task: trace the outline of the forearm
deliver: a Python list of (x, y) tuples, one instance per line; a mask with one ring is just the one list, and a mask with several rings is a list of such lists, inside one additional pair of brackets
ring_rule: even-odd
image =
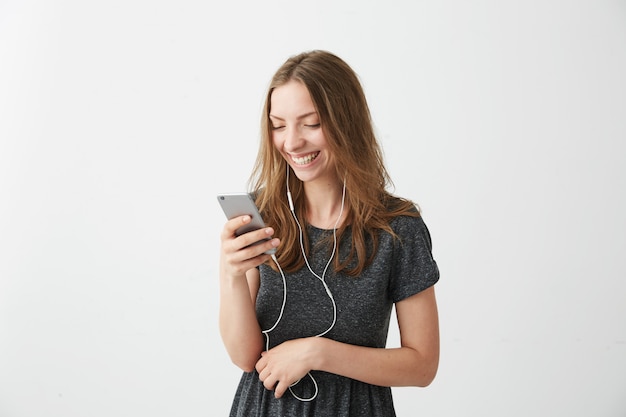
[(438, 353), (426, 354), (410, 347), (390, 348), (372, 348), (347, 344), (321, 337), (311, 339), (317, 353), (315, 361), (312, 368), (340, 375), (374, 385), (387, 386), (428, 386), (434, 378), (438, 367)]
[(219, 320), (221, 337), (232, 362), (246, 372), (251, 372), (263, 349), (263, 337), (256, 316), (254, 305), (251, 298), (249, 288), (245, 278), (232, 280), (222, 276), (220, 280), (220, 309)]

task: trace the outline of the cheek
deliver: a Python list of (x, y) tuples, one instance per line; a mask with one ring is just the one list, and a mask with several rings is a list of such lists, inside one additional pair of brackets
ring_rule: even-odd
[(320, 126), (320, 127), (314, 130), (314, 133), (313, 131), (314, 136), (318, 142), (322, 142), (326, 143), (327, 139), (325, 131), (324, 126)]
[(327, 141), (325, 136), (322, 130), (321, 129), (312, 137), (312, 141), (317, 144), (318, 147), (328, 149)]
[(281, 139), (279, 135), (272, 135), (271, 142), (273, 146), (273, 152), (276, 152), (281, 157), (285, 159), (287, 158), (283, 151), (284, 144), (284, 140)]
[(276, 132), (272, 132), (271, 137), (271, 142), (275, 148), (279, 149), (278, 150), (282, 149), (282, 146), (284, 142)]

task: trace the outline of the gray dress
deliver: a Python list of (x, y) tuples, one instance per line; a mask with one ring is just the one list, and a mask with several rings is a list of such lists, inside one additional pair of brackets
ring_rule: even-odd
[[(430, 235), (422, 219), (400, 215), (390, 223), (398, 239), (384, 232), (380, 234), (378, 252), (372, 264), (358, 278), (333, 273), (331, 264), (324, 278), (336, 303), (337, 318), (332, 330), (323, 336), (341, 342), (370, 347), (385, 348), (392, 305), (435, 284), (440, 276), (437, 265), (432, 256)], [(395, 415), (390, 387), (377, 386), (322, 371), (310, 371), (318, 386), (318, 394), (311, 402), (299, 401), (293, 394), (303, 398), (310, 398), (316, 390), (313, 380), (307, 375), (280, 399), (275, 399), (274, 392), (264, 388), (257, 371), (242, 374), (230, 413), (230, 417), (339, 416), (387, 417)], [(287, 300), (282, 318), (277, 326), (269, 335), (270, 348), (288, 340), (319, 335), (328, 329), (333, 319), (333, 305), (320, 280), (304, 266), (300, 271), (286, 275), (287, 289)], [(261, 282), (256, 305), (257, 316), (262, 329), (269, 329), (276, 323), (283, 300), (283, 283), (281, 275), (263, 264), (260, 268)], [(315, 245), (333, 232), (307, 226), (312, 250), (309, 260), (312, 269), (321, 277), (332, 250), (332, 242), (328, 245)], [(340, 257), (347, 252), (349, 242), (346, 235), (345, 240), (339, 243)]]

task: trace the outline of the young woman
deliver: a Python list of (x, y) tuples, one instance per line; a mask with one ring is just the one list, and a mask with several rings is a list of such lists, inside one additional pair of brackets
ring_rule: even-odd
[[(232, 407), (231, 416), (395, 416), (391, 386), (428, 386), (436, 375), (439, 356), (439, 328), (434, 286), (440, 275), (432, 256), (430, 235), (414, 203), (392, 195), (386, 188), (391, 184), (374, 132), (367, 103), (356, 73), (341, 59), (325, 51), (312, 51), (289, 58), (276, 73), (269, 88), (262, 117), (262, 141), (251, 180), (252, 192), (268, 227), (236, 237), (235, 230), (251, 220), (247, 215), (227, 221), (221, 235), (220, 282), (220, 327), (223, 341), (233, 362), (244, 371)], [(385, 348), (391, 312), (395, 305), (402, 346)], [(278, 249), (273, 257), (263, 253), (272, 248)], [(248, 246), (270, 236), (265, 243)]]

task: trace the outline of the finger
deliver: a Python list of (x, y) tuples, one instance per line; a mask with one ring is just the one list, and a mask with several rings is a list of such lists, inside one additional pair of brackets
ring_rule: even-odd
[(259, 374), (265, 369), (267, 365), (267, 361), (265, 358), (261, 357), (257, 362), (255, 366), (255, 368)]
[(265, 242), (242, 248), (234, 255), (233, 259), (241, 262), (249, 259), (253, 259), (257, 261), (257, 265), (266, 261), (270, 257), (269, 254), (265, 254), (271, 249), (276, 248), (279, 244), (279, 240), (278, 239), (266, 242)]
[(257, 373), (259, 373), (259, 379), (261, 382), (265, 382), (266, 379), (270, 376), (270, 372), (266, 369), (263, 370)]
[(259, 242), (262, 241), (271, 239), (275, 231), (270, 227), (266, 227), (264, 228), (255, 230), (245, 233), (241, 235), (236, 239), (238, 243), (243, 247), (250, 246)]
[(262, 381), (265, 388), (269, 390), (274, 390), (278, 382), (278, 380), (271, 374), (270, 374)]
[(244, 215), (242, 216), (234, 217), (226, 222), (223, 229), (222, 234), (222, 239), (235, 237), (235, 231), (242, 226), (250, 223), (251, 219), (250, 215)]
[(222, 236), (222, 241), (221, 248), (224, 261), (231, 265), (236, 266), (237, 270), (245, 269), (245, 270), (253, 268), (267, 261), (270, 257), (265, 253), (279, 246), (280, 240), (276, 238), (271, 239), (273, 232), (273, 228), (266, 228), (246, 233), (238, 237), (228, 237), (229, 226), (225, 226)]
[(286, 383), (282, 381), (279, 381), (275, 388), (275, 398), (281, 398), (289, 387), (289, 384)]

